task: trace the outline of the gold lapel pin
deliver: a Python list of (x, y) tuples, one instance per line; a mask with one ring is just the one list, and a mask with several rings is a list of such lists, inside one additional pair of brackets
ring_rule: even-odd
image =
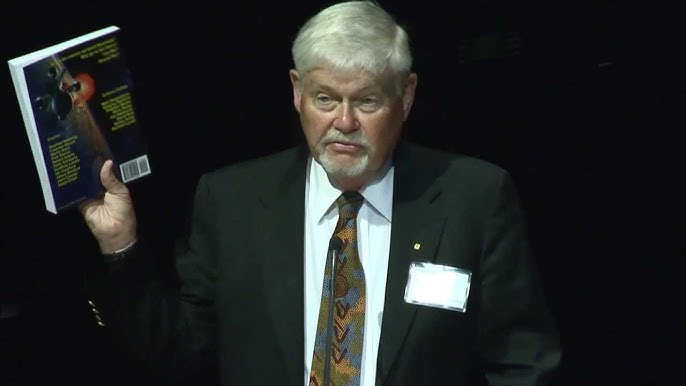
[(422, 247), (421, 246), (419, 243), (415, 243), (413, 247), (415, 251), (416, 250), (418, 250)]

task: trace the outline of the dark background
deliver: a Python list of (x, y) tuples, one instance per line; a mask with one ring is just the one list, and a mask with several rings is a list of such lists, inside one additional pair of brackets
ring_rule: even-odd
[[(529, 221), (531, 237), (553, 311), (558, 319), (565, 351), (557, 385), (676, 385), (684, 344), (680, 315), (684, 285), (679, 260), (684, 257), (682, 195), (684, 114), (686, 98), (681, 51), (685, 35), (677, 6), (665, 7), (656, 2), (626, 6), (614, 1), (534, 2), (464, 2), (456, 4), (433, 2), (381, 1), (410, 32), (419, 80), (415, 105), (404, 134), (417, 142), (482, 158), (507, 168), (516, 179)], [(135, 102), (144, 136), (148, 142), (153, 175), (131, 184), (142, 233), (159, 250), (170, 252), (175, 237), (183, 234), (195, 183), (202, 172), (281, 149), (301, 140), (287, 72), (291, 65), (290, 42), (303, 20), (330, 2), (294, 1), (217, 3), (203, 0), (155, 5), (148, 1), (52, 2), (3, 1), (0, 7), (1, 56), (3, 61), (114, 23), (122, 28), (122, 43), (135, 79)], [(93, 320), (81, 282), (85, 264), (97, 256), (97, 247), (76, 211), (55, 216), (44, 210), (40, 187), (8, 71), (0, 77), (0, 124), (2, 143), (2, 257), (0, 279), (2, 302), (1, 385), (23, 385), (47, 381), (76, 384), (124, 384), (140, 375), (117, 354)], [(481, 60), (470, 47), (484, 47), (490, 36), (498, 43), (514, 37), (514, 46), (493, 46)]]

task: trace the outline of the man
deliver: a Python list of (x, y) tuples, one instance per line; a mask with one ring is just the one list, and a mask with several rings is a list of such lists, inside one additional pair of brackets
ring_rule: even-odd
[(198, 183), (188, 246), (176, 256), (180, 287), (167, 286), (155, 278), (149, 253), (137, 238), (136, 218), (127, 188), (113, 176), (109, 160), (100, 174), (107, 192), (102, 199), (83, 204), (82, 214), (110, 263), (107, 272), (89, 280), (98, 320), (115, 334), (122, 345), (156, 371), (173, 379), (201, 371), (204, 362), (216, 364), (222, 384), (253, 385), (428, 385), (439, 384), (462, 385), (545, 385), (558, 363), (560, 354), (555, 328), (547, 310), (527, 243), (524, 222), (510, 176), (498, 167), (476, 159), (431, 150), (400, 141), (401, 128), (410, 111), (417, 86), (406, 33), (383, 9), (369, 1), (337, 3), (314, 16), (300, 29), (292, 48), (295, 68), (290, 71), (295, 109), (299, 114), (307, 145), (205, 174)]

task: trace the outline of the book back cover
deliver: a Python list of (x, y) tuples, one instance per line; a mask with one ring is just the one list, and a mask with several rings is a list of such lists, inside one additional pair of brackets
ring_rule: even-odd
[(140, 135), (133, 94), (133, 80), (123, 51), (119, 45), (119, 29), (105, 35), (48, 56), (24, 67), (24, 75), (38, 138), (54, 204), (55, 213), (61, 211), (99, 194), (103, 191), (99, 175), (101, 167), (105, 160), (112, 159), (119, 168), (115, 168), (118, 178), (127, 183), (151, 173), (145, 144)]

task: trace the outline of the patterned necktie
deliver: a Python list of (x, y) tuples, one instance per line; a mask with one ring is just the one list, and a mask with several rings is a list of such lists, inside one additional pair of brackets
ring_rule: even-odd
[[(339, 219), (332, 237), (338, 237), (343, 242), (335, 265), (333, 329), (328, 333), (330, 290), (332, 258), (328, 255), (324, 277), (322, 295), (309, 383), (310, 386), (324, 386), (324, 379), (327, 350), (330, 355), (330, 385), (338, 386), (361, 385), (360, 370), (362, 355), (365, 302), (365, 289), (364, 272), (358, 255), (356, 217), (364, 199), (358, 192), (344, 192), (337, 200), (339, 211)], [(329, 335), (332, 340), (326, 342)]]

